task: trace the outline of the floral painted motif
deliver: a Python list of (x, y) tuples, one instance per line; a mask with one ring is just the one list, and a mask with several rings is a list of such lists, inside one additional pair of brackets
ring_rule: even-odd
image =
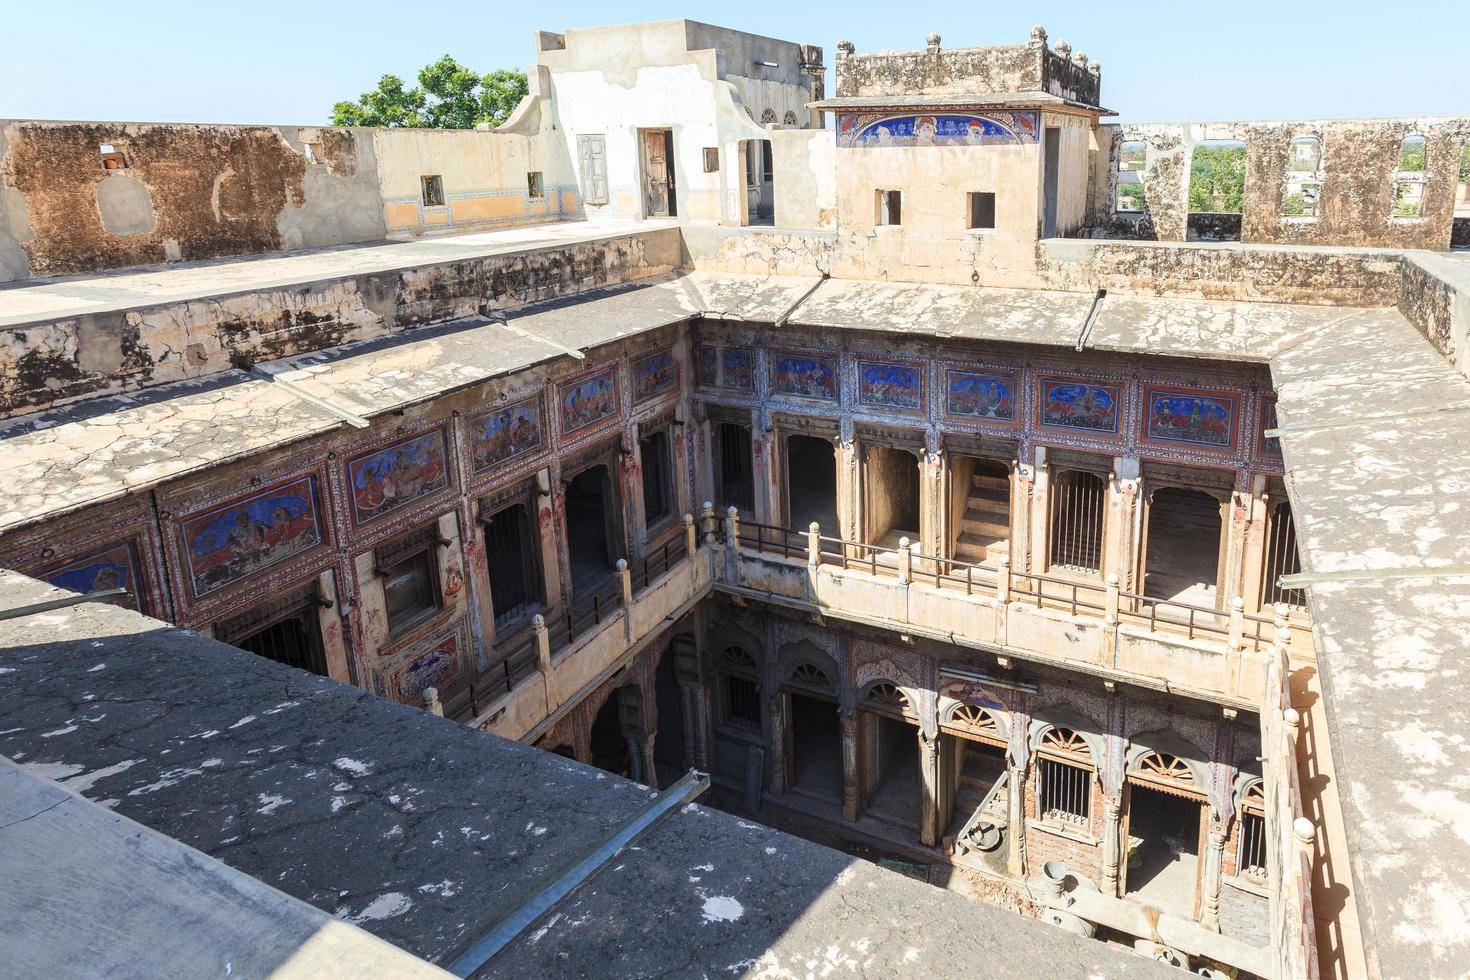
[(1068, 429), (1110, 435), (1117, 435), (1119, 424), (1119, 388), (1113, 385), (1043, 378), (1039, 387), (1039, 421), (1042, 426)]
[(557, 386), (561, 431), (568, 436), (587, 429), (616, 414), (618, 410), (618, 386), (613, 367), (562, 383)]
[(1151, 442), (1200, 446), (1227, 451), (1234, 450), (1238, 399), (1232, 395), (1209, 391), (1148, 386), (1145, 393), (1146, 414), (1145, 439)]
[(354, 457), (347, 464), (353, 522), (360, 525), (398, 510), (421, 498), (446, 488), (450, 484), (445, 429), (440, 428)]
[(1016, 419), (1017, 385), (1015, 377), (1009, 374), (977, 372), (950, 368), (946, 370), (945, 397), (945, 414), (959, 419), (1014, 423)]
[(633, 361), (632, 368), (634, 403), (639, 404), (666, 392), (674, 390), (678, 387), (678, 368), (671, 351), (662, 351)]
[(997, 117), (970, 114), (930, 113), (887, 115), (879, 113), (843, 113), (839, 117), (836, 143), (841, 147), (917, 147), (1011, 145), (1036, 142), (1037, 116), (1031, 112), (1002, 113)]
[(923, 368), (916, 364), (871, 361), (858, 361), (858, 401), (864, 405), (903, 411), (923, 411), (924, 401)]
[(836, 402), (839, 397), (836, 365), (834, 360), (799, 354), (776, 355), (772, 369), (772, 388), (775, 392), (802, 397)]
[(541, 398), (533, 397), (474, 418), (470, 424), (470, 434), (472, 461), (475, 472), (480, 473), (523, 454), (535, 451), (544, 445)]
[(179, 531), (187, 577), (194, 597), (199, 598), (255, 573), (313, 549), (325, 541), (318, 504), (317, 477), (309, 474), (183, 519)]

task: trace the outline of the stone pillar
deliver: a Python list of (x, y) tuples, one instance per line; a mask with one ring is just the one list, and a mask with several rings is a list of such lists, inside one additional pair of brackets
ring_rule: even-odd
[(782, 505), (779, 441), (776, 431), (764, 431), (758, 416), (753, 420), (752, 435), (752, 475), (755, 499), (754, 506), (755, 520), (760, 524), (783, 525), (785, 516), (782, 512)]
[(861, 462), (859, 448), (853, 439), (844, 439), (838, 443), (837, 466), (836, 508), (839, 526), (838, 536), (855, 541), (863, 541), (861, 505)]
[(921, 781), (920, 843), (927, 846), (935, 846), (939, 843), (938, 809), (940, 782), (938, 742), (938, 732), (931, 738), (921, 729), (918, 734)]
[(1040, 574), (1046, 570), (1049, 547), (1049, 488), (1050, 478), (1046, 447), (1038, 446), (1035, 450), (1032, 489), (1029, 504), (1030, 547), (1028, 553), (1028, 563), (1024, 571)]
[(1220, 931), (1220, 897), (1225, 837), (1223, 831), (1212, 825), (1209, 836), (1204, 865), (1200, 924), (1206, 928), (1216, 932)]
[(1245, 609), (1259, 612), (1266, 585), (1264, 581), (1267, 546), (1267, 525), (1271, 506), (1276, 502), (1266, 491), (1266, 479), (1264, 475), (1258, 475), (1253, 479), (1250, 498), (1246, 503), (1249, 512), (1243, 536), (1238, 594), (1245, 599)]
[(1008, 840), (1007, 871), (1013, 878), (1022, 879), (1026, 872), (1025, 826), (1025, 810), (1026, 768), (1012, 765), (1010, 769), (1008, 805), (1008, 817), (1007, 834)]
[(1012, 568), (1024, 571), (1031, 569), (1032, 533), (1030, 518), (1035, 469), (1030, 463), (1018, 461), (1011, 467), (1010, 486), (1010, 560)]
[(654, 789), (659, 789), (655, 755), (656, 732), (650, 732), (642, 741), (641, 747), (642, 751), (643, 783)]
[(1139, 459), (1132, 457), (1115, 457), (1113, 472), (1109, 480), (1107, 507), (1105, 513), (1104, 544), (1106, 551), (1103, 570), (1104, 575), (1117, 574), (1121, 589), (1126, 592), (1135, 592), (1135, 571), (1139, 562), (1139, 529), (1141, 524), (1140, 467)]
[(771, 724), (771, 762), (769, 784), (771, 794), (779, 796), (786, 792), (786, 775), (788, 750), (781, 695), (777, 692), (768, 697), (768, 713)]
[(922, 554), (941, 557), (948, 556), (947, 543), (949, 526), (948, 515), (947, 469), (942, 449), (931, 452), (924, 452), (918, 464), (920, 469), (921, 501), (919, 548)]
[(842, 805), (844, 822), (853, 823), (858, 819), (860, 787), (858, 757), (857, 721), (855, 711), (843, 705), (840, 715), (842, 750), (843, 792)]
[(1123, 847), (1121, 837), (1121, 799), (1109, 795), (1104, 797), (1104, 818), (1102, 832), (1102, 853), (1101, 890), (1104, 895), (1112, 897), (1118, 894)]

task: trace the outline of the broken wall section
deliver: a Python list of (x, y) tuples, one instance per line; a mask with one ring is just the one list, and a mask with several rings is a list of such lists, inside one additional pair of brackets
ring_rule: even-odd
[[(1408, 117), (1388, 119), (1107, 125), (1098, 127), (1087, 237), (1182, 242), (1211, 227), (1248, 243), (1446, 250), (1451, 243), (1462, 154), (1470, 137), (1470, 117)], [(1189, 196), (1192, 158), (1200, 145), (1235, 140), (1245, 144), (1244, 191), (1239, 215), (1197, 215), (1191, 223)], [(1119, 169), (1132, 173), (1136, 165), (1146, 202), (1142, 210), (1126, 210), (1131, 201), (1119, 201)], [(1408, 175), (1399, 172), (1406, 137), (1423, 137), (1423, 168)], [(1418, 215), (1399, 214), (1398, 186), (1407, 178), (1416, 186)], [(1309, 147), (1315, 139), (1316, 159), (1304, 165), (1294, 154), (1293, 142)], [(1145, 146), (1142, 164), (1122, 160), (1124, 143)], [(1302, 186), (1311, 186), (1313, 200), (1309, 215), (1290, 196), (1300, 197)]]

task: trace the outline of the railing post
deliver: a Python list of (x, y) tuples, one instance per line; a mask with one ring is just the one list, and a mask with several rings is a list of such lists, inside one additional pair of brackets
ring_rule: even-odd
[(433, 715), (440, 717), (444, 717), (444, 710), (439, 698), (439, 693), (435, 687), (430, 686), (425, 688), (422, 693), (425, 709)]
[(808, 566), (815, 568), (820, 564), (820, 528), (819, 523), (814, 521), (810, 523), (807, 534), (807, 552)]
[(631, 574), (626, 559), (620, 559), (615, 563), (621, 589), (622, 601), (625, 607), (631, 606), (633, 597)]
[(1110, 625), (1116, 625), (1119, 619), (1120, 601), (1120, 578), (1115, 572), (1107, 576), (1105, 602), (1105, 624)]
[(1291, 633), (1289, 621), (1289, 606), (1285, 603), (1278, 602), (1273, 606), (1275, 631), (1275, 643), (1286, 650), (1290, 650)]
[(1009, 603), (1010, 557), (1003, 554), (998, 559), (998, 565), (996, 591), (996, 601), (1003, 606)]
[(738, 516), (738, 509), (732, 505), (726, 510), (726, 524), (727, 546), (731, 548), (738, 548), (738, 533), (739, 529)]
[(702, 526), (706, 535), (714, 535), (717, 530), (713, 505), (711, 501), (705, 501), (702, 506), (701, 515), (701, 520)]
[(1231, 607), (1227, 645), (1231, 654), (1244, 648), (1244, 600), (1242, 596), (1234, 596), (1231, 601)]
[(532, 617), (531, 624), (536, 652), (538, 669), (545, 674), (549, 674), (551, 667), (551, 657), (549, 633), (544, 616), (537, 614)]
[(899, 543), (899, 584), (908, 584), (911, 578), (912, 570), (912, 553), (910, 541), (907, 536), (901, 536)]
[(685, 531), (685, 542), (687, 554), (692, 557), (697, 549), (697, 536), (694, 518), (691, 514), (685, 513), (682, 518)]

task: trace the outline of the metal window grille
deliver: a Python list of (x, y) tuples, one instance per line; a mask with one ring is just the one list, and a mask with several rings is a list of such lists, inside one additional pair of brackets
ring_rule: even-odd
[(437, 524), (431, 524), (378, 547), (375, 556), (377, 572), (382, 581), (389, 634), (397, 636), (433, 616), (443, 605), (440, 589), (438, 557), (434, 548), (450, 543), (439, 538)]
[(725, 719), (730, 725), (753, 730), (759, 730), (761, 722), (760, 697), (758, 684), (752, 679), (732, 674), (721, 674), (721, 680), (724, 692)]
[(421, 176), (422, 201), (424, 206), (443, 206), (445, 202), (442, 179), (440, 175)]
[(1241, 835), (1239, 857), (1239, 866), (1242, 874), (1258, 878), (1266, 878), (1267, 872), (1265, 819), (1262, 814), (1250, 811), (1243, 811), (1241, 819)]
[(747, 428), (734, 423), (720, 423), (718, 430), (719, 456), (719, 477), (721, 486), (720, 503), (725, 506), (735, 505), (741, 511), (753, 509), (753, 483), (751, 439)]
[(1090, 770), (1055, 760), (1043, 758), (1040, 762), (1041, 790), (1041, 818), (1085, 827), (1090, 821)]
[(1283, 502), (1274, 509), (1270, 523), (1267, 547), (1267, 564), (1264, 588), (1263, 604), (1268, 606), (1280, 602), (1300, 609), (1305, 606), (1304, 590), (1281, 587), (1278, 583), (1279, 577), (1301, 572), (1293, 515), (1289, 503)]
[(324, 676), (328, 674), (316, 608), (324, 602), (317, 598), (314, 585), (294, 591), (216, 625), (214, 634), (221, 641), (274, 661)]
[(653, 433), (640, 441), (640, 449), (645, 525), (652, 525), (668, 517), (672, 509), (672, 485), (668, 434), (662, 431)]
[(497, 630), (540, 606), (539, 566), (535, 556), (526, 504), (517, 503), (503, 509), (483, 520), (485, 537), (487, 569)]
[(1054, 482), (1052, 498), (1050, 564), (1093, 574), (1100, 573), (1106, 485), (1103, 479), (1095, 474), (1075, 471), (1062, 471)]

